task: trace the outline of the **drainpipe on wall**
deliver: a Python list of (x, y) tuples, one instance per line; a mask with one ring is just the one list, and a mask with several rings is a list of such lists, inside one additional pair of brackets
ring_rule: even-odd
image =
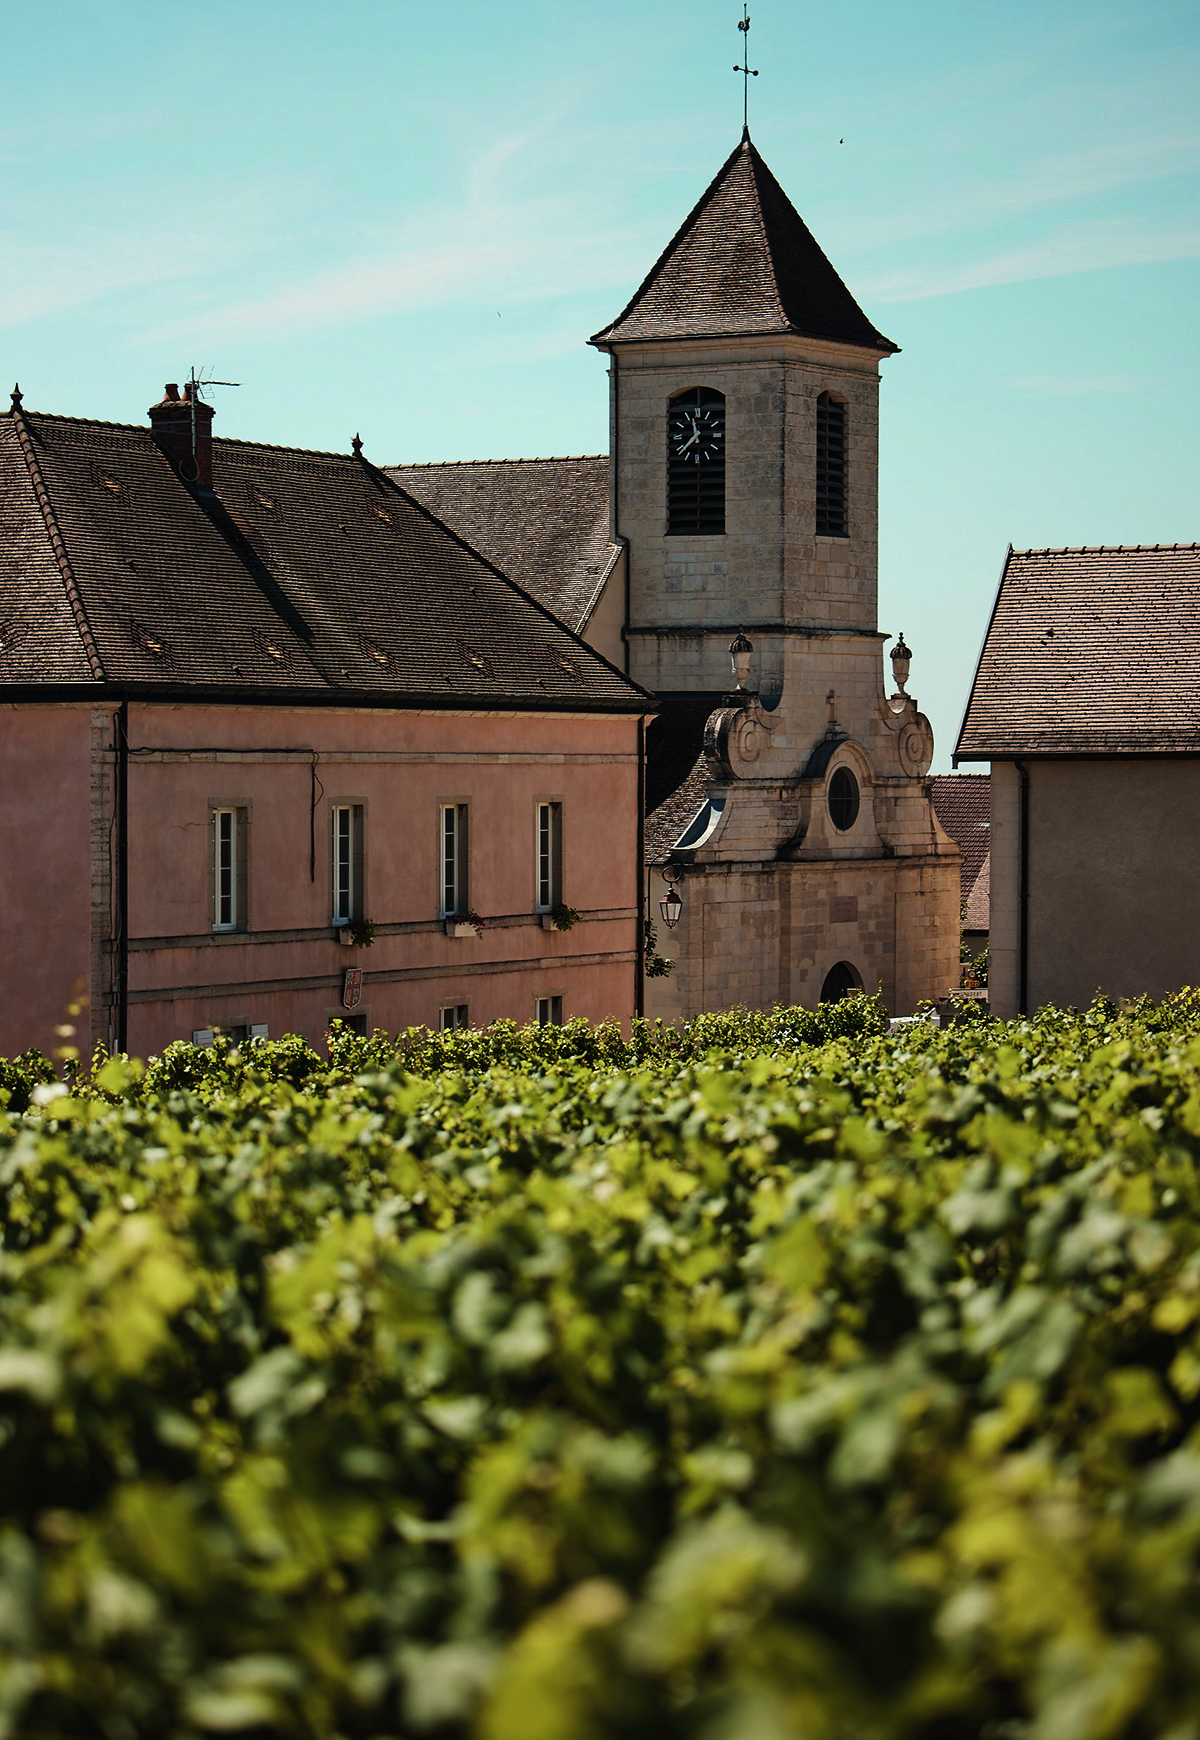
[(1025, 765), (1018, 761), (1015, 765), (1019, 775), (1019, 832), (1020, 842), (1018, 955), (1018, 1013), (1023, 1016), (1028, 1013), (1028, 904), (1029, 882), (1029, 775)]
[(624, 672), (628, 677), (630, 669), (630, 647), (627, 634), (631, 605), (631, 551), (628, 541), (621, 535), (619, 525), (619, 363), (616, 351), (610, 351), (610, 541), (624, 549), (624, 620), (622, 628), (624, 651), (623, 664)]
[(117, 834), (116, 891), (117, 922), (116, 951), (116, 1047), (118, 1054), (128, 1051), (128, 813), (128, 702), (122, 702), (114, 716), (115, 780), (114, 802)]
[(645, 930), (645, 920), (648, 909), (648, 893), (646, 880), (644, 842), (645, 768), (645, 718), (639, 716), (638, 727), (637, 829), (637, 916), (634, 1002), (634, 1017), (641, 1018), (644, 1013)]

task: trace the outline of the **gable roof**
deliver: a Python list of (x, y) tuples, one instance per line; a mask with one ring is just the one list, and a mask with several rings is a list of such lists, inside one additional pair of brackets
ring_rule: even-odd
[(1200, 752), (1200, 544), (1009, 551), (955, 753), (955, 760), (1031, 755)]
[(751, 142), (746, 133), (622, 313), (589, 341), (602, 348), (620, 342), (735, 335), (789, 333), (839, 342), (889, 354), (898, 349), (870, 323)]
[[(990, 853), (990, 776), (986, 774), (950, 774), (932, 778), (932, 799), (937, 818), (945, 831), (960, 848), (960, 900), (970, 905), (975, 903), (981, 880), (984, 880), (982, 911), (987, 914), (987, 885), (984, 875)], [(970, 928), (987, 928), (986, 915), (982, 924)]]
[(581, 634), (621, 548), (609, 539), (609, 466), (606, 454), (582, 457), (388, 466), (387, 475), (576, 633)]
[(350, 705), (530, 708), (534, 710), (640, 712), (652, 705), (647, 696), (400, 488), (360, 457), (273, 447), (233, 440), (213, 441), (215, 490), (187, 487), (145, 428), (26, 413), (16, 408), (0, 418), (0, 691), (102, 688), (268, 700), (282, 698)]

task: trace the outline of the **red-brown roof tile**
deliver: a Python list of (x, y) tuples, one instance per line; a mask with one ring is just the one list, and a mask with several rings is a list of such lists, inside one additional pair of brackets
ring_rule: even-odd
[(954, 758), (980, 760), (1025, 755), (1170, 753), (1200, 751), (1200, 544), (1012, 551), (1008, 554)]

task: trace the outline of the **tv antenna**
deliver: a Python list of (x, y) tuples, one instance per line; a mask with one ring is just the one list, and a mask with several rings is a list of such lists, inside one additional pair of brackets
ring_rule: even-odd
[(241, 383), (217, 380), (205, 372), (202, 364), (199, 373), (193, 363), (186, 384), (190, 409), (192, 459), (194, 470), (196, 466), (197, 438), (196, 404), (202, 400), (207, 390), (213, 387), (232, 388), (240, 387)]
[(744, 0), (743, 10), (744, 14), (743, 20), (738, 21), (737, 28), (743, 33), (745, 64), (735, 64), (733, 71), (743, 73), (744, 93), (744, 116), (743, 139), (749, 138), (748, 123), (748, 80), (750, 76), (758, 77), (758, 69), (751, 69), (748, 65), (748, 35), (751, 23), (748, 7)]

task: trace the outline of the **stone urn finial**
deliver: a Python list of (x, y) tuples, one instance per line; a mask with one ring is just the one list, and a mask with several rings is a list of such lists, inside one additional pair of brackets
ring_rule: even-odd
[(748, 638), (740, 631), (730, 644), (729, 650), (732, 672), (737, 690), (743, 690), (746, 686), (753, 647)]
[(906, 695), (906, 684), (909, 675), (911, 663), (911, 651), (905, 642), (901, 631), (890, 654), (895, 679), (900, 696)]

